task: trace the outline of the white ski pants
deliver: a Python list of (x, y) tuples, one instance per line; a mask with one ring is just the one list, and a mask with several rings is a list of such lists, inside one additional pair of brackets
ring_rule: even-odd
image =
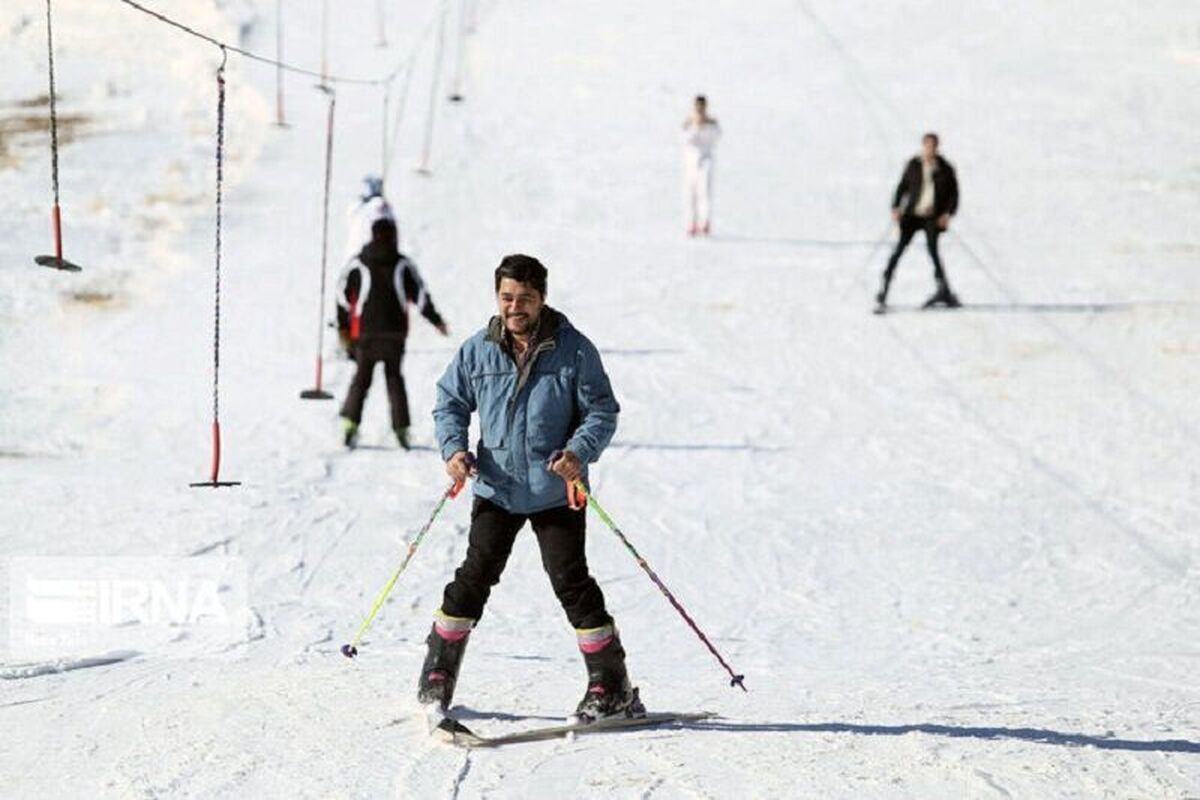
[(685, 158), (684, 173), (685, 205), (687, 217), (685, 221), (689, 227), (697, 226), (701, 227), (708, 226), (711, 218), (714, 162), (711, 156), (691, 157)]

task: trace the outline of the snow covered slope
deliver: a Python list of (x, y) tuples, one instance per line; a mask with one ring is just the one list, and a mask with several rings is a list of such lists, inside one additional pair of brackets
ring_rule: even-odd
[[(738, 691), (616, 541), (594, 517), (588, 555), (625, 637), (632, 674), (652, 710), (712, 710), (722, 716), (678, 731), (647, 731), (469, 753), (431, 742), (411, 702), (430, 616), (465, 547), (468, 503), (458, 499), (433, 529), (353, 663), (338, 655), (446, 483), (435, 452), (392, 450), (380, 388), (369, 398), (363, 438), (380, 449), (340, 452), (335, 406), (296, 399), (313, 382), (325, 102), (307, 77), (287, 77), (289, 129), (273, 128), (274, 70), (231, 56), (222, 335), (223, 475), (242, 487), (202, 492), (186, 484), (207, 477), (211, 410), (212, 200), (216, 50), (108, 0), (55, 2), (61, 113), (73, 116), (61, 158), (68, 256), (86, 268), (74, 277), (34, 268), (31, 257), (50, 249), (44, 115), (44, 5), (7, 0), (0, 24), (0, 557), (229, 558), (244, 568), (250, 619), (212, 640), (185, 629), (135, 646), (69, 647), (34, 658), (0, 649), (0, 779), (11, 796), (1195, 797), (1200, 794), (1200, 491), (1200, 276), (1199, 24), (1194, 3), (1053, 2), (559, 2), (478, 0), (461, 106), (439, 101), (431, 176), (416, 175), (433, 60), (434, 0), (386, 2), (389, 49), (376, 48), (375, 2), (338, 2), (328, 45), (333, 72), (375, 77), (416, 52), (389, 188), (400, 211), (402, 236), (454, 333), (448, 341), (418, 322), (405, 363), (418, 443), (431, 444), (433, 384), (461, 339), (487, 321), (493, 265), (507, 252), (531, 252), (550, 267), (550, 300), (598, 343), (624, 409), (617, 439), (595, 470), (595, 492), (751, 689)], [(522, 537), (472, 642), (456, 700), (482, 733), (563, 717), (584, 690), (583, 667), (529, 537)], [(901, 314), (867, 313), (891, 237), (886, 205), (901, 167), (931, 128), (960, 173), (963, 207), (943, 245), (947, 271), (968, 307), (960, 313), (910, 313), (933, 283), (919, 241), (902, 262), (892, 294)], [(718, 152), (714, 237), (688, 241), (680, 217), (678, 126), (694, 93), (705, 92), (726, 133)], [(381, 90), (347, 86), (338, 91), (333, 253), (342, 250), (340, 211), (379, 160)], [(274, 53), (274, 2), (161, 1), (152, 6), (253, 51)], [(320, 3), (287, 4), (286, 58), (319, 66)], [(351, 373), (326, 337), (326, 380), (340, 395)], [(6, 571), (0, 643), (10, 641)]]

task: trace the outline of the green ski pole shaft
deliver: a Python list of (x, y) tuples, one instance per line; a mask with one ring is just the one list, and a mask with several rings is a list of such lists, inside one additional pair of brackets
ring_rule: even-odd
[(465, 482), (456, 482), (446, 489), (433, 510), (429, 519), (409, 544), (404, 559), (376, 598), (370, 611), (359, 627), (351, 642), (343, 645), (340, 652), (348, 658), (354, 658), (358, 653), (357, 647), (400, 577), (410, 562), (425, 536), (448, 501), (454, 499), (464, 487)]
[(637, 550), (595, 498), (588, 492), (580, 481), (575, 481), (574, 490), (587, 498), (587, 503), (618, 538), (657, 587), (731, 677), (730, 685), (739, 687), (748, 692), (744, 684), (744, 675), (736, 673), (725, 660), (708, 638)]

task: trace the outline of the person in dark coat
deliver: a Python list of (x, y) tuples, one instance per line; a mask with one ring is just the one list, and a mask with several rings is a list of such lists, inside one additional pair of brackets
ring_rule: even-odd
[(416, 267), (397, 247), (397, 231), (394, 221), (384, 218), (375, 221), (371, 228), (371, 239), (352, 262), (342, 282), (338, 304), (339, 333), (351, 343), (357, 368), (341, 411), (346, 446), (352, 448), (356, 445), (364, 403), (371, 384), (376, 364), (383, 363), (394, 433), (402, 448), (409, 449), (410, 418), (405, 386), (400, 367), (408, 331), (408, 302), (416, 305), (422, 315), (443, 335), (448, 335), (448, 328), (436, 309)]
[(924, 232), (929, 253), (934, 266), (936, 293), (925, 303), (925, 307), (937, 306), (958, 307), (960, 302), (949, 286), (938, 250), (938, 237), (949, 228), (950, 219), (957, 212), (959, 196), (955, 171), (949, 162), (938, 153), (939, 139), (936, 133), (925, 133), (922, 143), (922, 152), (907, 163), (893, 197), (892, 214), (900, 229), (900, 237), (883, 274), (882, 285), (876, 297), (880, 310), (886, 308), (887, 296), (896, 266), (905, 250), (918, 231)]

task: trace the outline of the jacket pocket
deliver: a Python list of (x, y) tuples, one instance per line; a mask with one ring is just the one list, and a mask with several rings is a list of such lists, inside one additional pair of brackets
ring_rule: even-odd
[(472, 377), (476, 394), (482, 445), (491, 448), (507, 447), (509, 420), (509, 404), (515, 379), (512, 373), (482, 372)]
[(509, 452), (507, 448), (491, 447), (481, 440), (477, 446), (477, 467), (479, 479), (487, 485), (497, 489), (504, 487), (509, 481), (509, 472), (508, 468)]
[(571, 364), (552, 370), (536, 373), (531, 381), (527, 415), (528, 443), (530, 449), (538, 454), (547, 453), (564, 446), (576, 424), (575, 379), (575, 368)]

